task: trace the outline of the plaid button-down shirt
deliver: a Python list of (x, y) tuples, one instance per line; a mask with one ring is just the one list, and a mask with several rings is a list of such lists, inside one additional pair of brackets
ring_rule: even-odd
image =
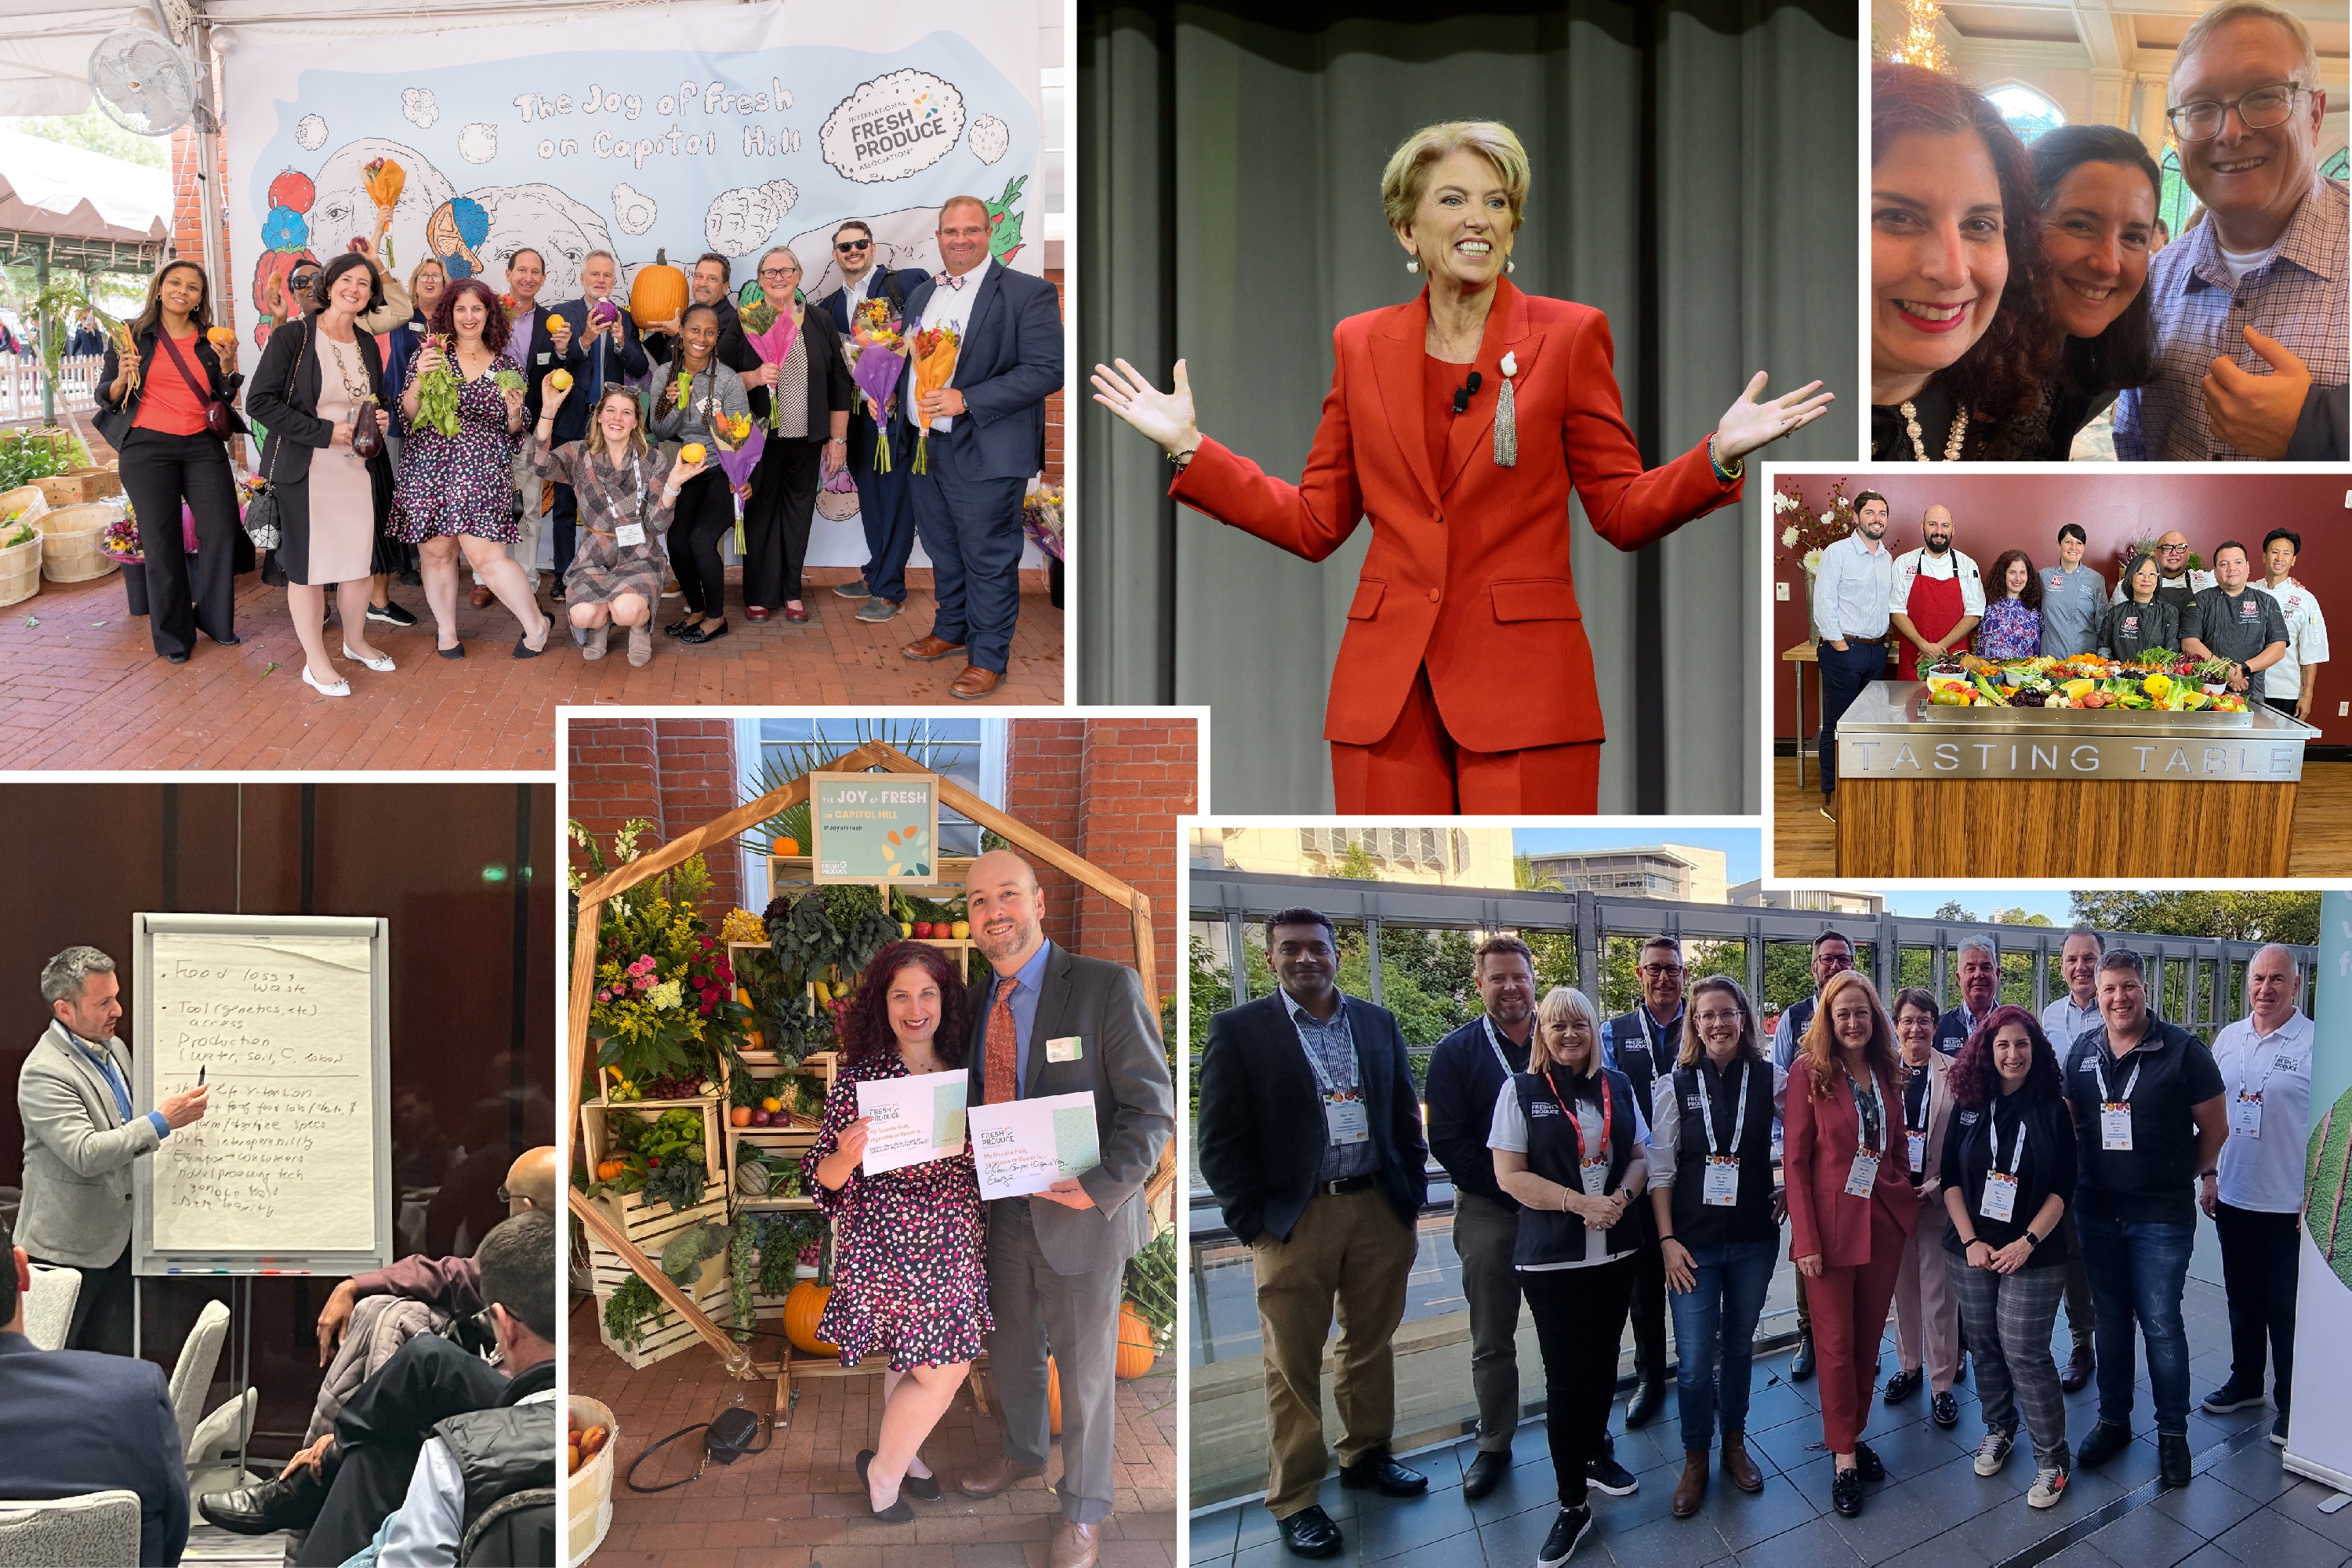
[(2147, 280), (2158, 344), (2155, 378), (2148, 386), (2122, 392), (2115, 421), (2115, 448), (2120, 460), (2254, 460), (2210, 433), (2200, 384), (2215, 357), (2225, 355), (2252, 374), (2270, 374), (2240, 331), (2250, 325), (2303, 358), (2315, 385), (2343, 385), (2352, 374), (2347, 353), (2347, 191), (2344, 182), (2315, 177), (2313, 189), (2292, 216), (2272, 257), (2234, 284), (2210, 220), (2157, 255)]

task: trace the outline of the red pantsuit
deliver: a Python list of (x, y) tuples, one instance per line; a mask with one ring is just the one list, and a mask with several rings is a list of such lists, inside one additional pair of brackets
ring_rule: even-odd
[[(1347, 319), (1334, 331), (1335, 374), (1301, 482), (1285, 483), (1213, 440), (1204, 440), (1170, 489), (1175, 499), (1308, 560), (1325, 560), (1369, 517), (1374, 530), (1335, 668), (1324, 734), (1331, 745), (1339, 811), (1593, 812), (1602, 712), (1569, 563), (1570, 489), (1597, 532), (1622, 550), (1638, 550), (1741, 494), (1741, 482), (1718, 480), (1703, 444), (1657, 469), (1645, 471), (1622, 415), (1606, 318), (1588, 306), (1530, 296), (1500, 280), (1475, 363), (1444, 367), (1449, 378), (1479, 373), (1480, 385), (1433, 454), (1426, 411), (1428, 297)], [(1517, 465), (1493, 462), (1493, 430), (1506, 354), (1513, 358)], [(1552, 752), (1520, 763), (1510, 753)]]
[(1783, 1113), (1783, 1154), (1792, 1260), (1819, 1254), (1823, 1272), (1806, 1282), (1827, 1445), (1832, 1453), (1851, 1453), (1864, 1428), (1874, 1386), (1877, 1357), (1906, 1246), (1918, 1218), (1919, 1200), (1906, 1177), (1900, 1087), (1882, 1074), (1878, 1087), (1885, 1116), (1883, 1157), (1868, 1197), (1849, 1196), (1844, 1190), (1860, 1139), (1860, 1121), (1846, 1078), (1833, 1067), (1827, 1093), (1813, 1096), (1809, 1065), (1801, 1054), (1792, 1066)]

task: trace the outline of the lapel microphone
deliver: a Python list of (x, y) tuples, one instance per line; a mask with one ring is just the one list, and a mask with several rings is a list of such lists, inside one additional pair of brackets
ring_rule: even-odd
[(1468, 376), (1464, 386), (1457, 389), (1453, 401), (1453, 410), (1457, 416), (1466, 412), (1470, 398), (1478, 391), (1482, 378), (1480, 373), (1474, 370)]

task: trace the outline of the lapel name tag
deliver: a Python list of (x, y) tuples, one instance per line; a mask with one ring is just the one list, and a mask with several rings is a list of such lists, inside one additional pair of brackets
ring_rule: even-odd
[(615, 531), (614, 537), (618, 545), (625, 548), (643, 545), (646, 542), (646, 531), (643, 523), (626, 523), (619, 526)]
[(1078, 1037), (1063, 1037), (1046, 1041), (1046, 1059), (1055, 1063), (1078, 1061), (1082, 1057), (1082, 1038)]
[(1703, 1202), (1704, 1206), (1737, 1206), (1738, 1182), (1738, 1161), (1737, 1156), (1717, 1156), (1709, 1155), (1704, 1173)]
[(1360, 1099), (1341, 1099), (1334, 1097), (1326, 1100), (1327, 1132), (1330, 1143), (1338, 1145), (1361, 1144), (1370, 1139), (1368, 1107)]
[(2259, 1140), (2261, 1134), (2263, 1103), (2261, 1096), (2241, 1095), (2231, 1102), (2229, 1112), (2229, 1124), (2231, 1132)]
[(1988, 1175), (1979, 1212), (1988, 1219), (2010, 1223), (2013, 1217), (2020, 1179), (2015, 1175), (1991, 1170)]

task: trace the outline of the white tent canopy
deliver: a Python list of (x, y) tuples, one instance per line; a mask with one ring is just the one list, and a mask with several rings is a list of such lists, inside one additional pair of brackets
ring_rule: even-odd
[(36, 235), (156, 243), (168, 237), (172, 215), (171, 177), (166, 170), (143, 166), (0, 127), (0, 228)]

